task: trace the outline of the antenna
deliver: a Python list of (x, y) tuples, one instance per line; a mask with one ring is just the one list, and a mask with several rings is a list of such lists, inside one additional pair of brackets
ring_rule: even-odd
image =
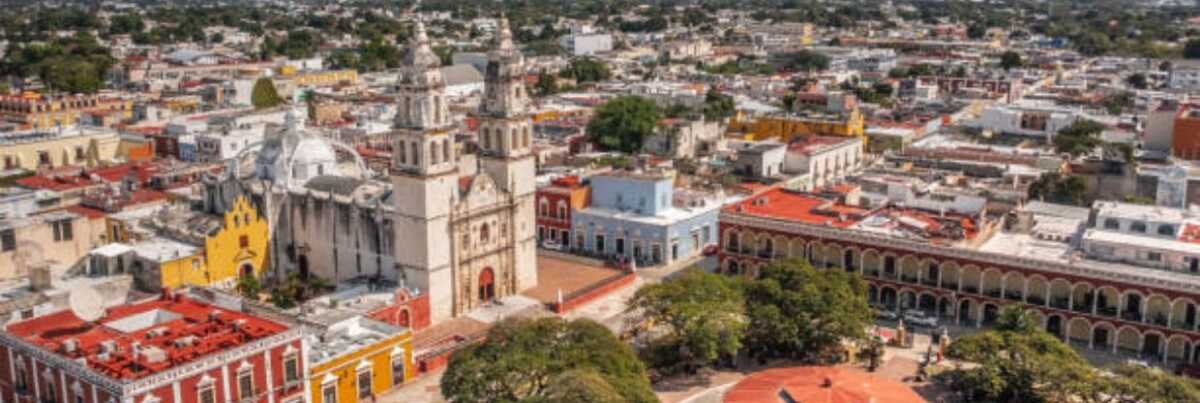
[(94, 288), (88, 287), (81, 287), (71, 291), (68, 297), (68, 305), (74, 315), (85, 322), (93, 322), (104, 316), (105, 311), (102, 305), (103, 298)]

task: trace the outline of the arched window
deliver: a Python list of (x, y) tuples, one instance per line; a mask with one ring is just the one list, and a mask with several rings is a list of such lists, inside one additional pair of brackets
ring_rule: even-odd
[(421, 161), (420, 155), (421, 151), (417, 142), (411, 143), (412, 163), (414, 165), (420, 165), (420, 159)]
[(1147, 233), (1147, 227), (1145, 222), (1136, 221), (1131, 224), (1130, 231), (1140, 233)]
[(531, 136), (530, 133), (530, 129), (528, 126), (524, 128), (523, 139), (523, 147), (528, 148), (530, 144), (530, 140)]
[(518, 147), (519, 145), (518, 130), (514, 128), (512, 128), (510, 133), (511, 137), (510, 145), (509, 149), (514, 149)]
[(439, 152), (438, 151), (436, 142), (429, 142), (429, 152), (430, 164), (438, 164), (439, 160), (438, 159)]
[(482, 133), (481, 137), (483, 142), (483, 147), (486, 151), (491, 149), (491, 134), (488, 128), (482, 128)]
[(447, 162), (451, 162), (451, 140), (447, 140), (442, 143), (443, 161)]
[(397, 159), (400, 164), (407, 164), (407, 159), (408, 149), (401, 144), (397, 151)]
[(480, 242), (485, 243), (489, 242), (489, 226), (486, 222), (481, 226), (480, 231)]

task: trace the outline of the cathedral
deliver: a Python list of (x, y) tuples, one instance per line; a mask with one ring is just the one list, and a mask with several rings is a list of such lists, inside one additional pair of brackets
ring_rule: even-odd
[[(532, 122), (523, 80), (523, 57), (513, 44), (507, 21), (501, 18), (486, 70), (486, 88), (479, 112), (480, 120), (478, 168), (461, 171), (439, 58), (432, 51), (423, 24), (417, 22), (399, 70), (397, 108), (392, 130), (387, 135), (392, 147), (391, 169), (382, 176), (369, 171), (352, 149), (305, 129), (302, 114), (290, 113), (283, 131), (246, 150), (256, 155), (253, 169), (238, 169), (242, 156), (230, 163), (236, 180), (211, 183), (206, 201), (214, 211), (240, 193), (248, 193), (271, 222), (272, 275), (279, 279), (293, 272), (337, 282), (358, 278), (382, 280), (416, 289), (429, 296), (429, 317), (434, 324), (537, 285), (534, 212), (535, 164), (531, 151)], [(354, 156), (356, 173), (338, 172), (335, 149)]]
[(531, 117), (527, 108), (529, 102), (523, 81), (523, 58), (513, 44), (506, 20), (501, 19), (485, 73), (485, 93), (480, 108), (479, 173), (472, 175), (459, 174), (439, 58), (431, 51), (423, 25), (418, 21), (398, 77), (399, 103), (391, 139), (393, 153), (390, 176), (392, 187), (392, 226), (399, 232), (394, 235), (395, 264), (404, 282), (429, 292), (432, 321), (453, 317), (493, 300), (510, 296), (537, 284), (534, 220), (535, 165), (531, 151)]

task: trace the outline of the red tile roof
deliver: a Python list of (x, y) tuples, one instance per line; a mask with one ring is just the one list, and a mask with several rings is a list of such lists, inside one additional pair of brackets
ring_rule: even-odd
[(779, 368), (762, 371), (745, 378), (724, 394), (724, 403), (780, 403), (788, 401), (810, 403), (923, 403), (927, 401), (904, 384), (884, 379), (858, 370), (845, 368), (808, 366), (808, 367)]
[(840, 204), (813, 196), (785, 190), (778, 188), (774, 188), (724, 208), (728, 211), (771, 218), (782, 219), (817, 225), (826, 224), (834, 227), (843, 228), (849, 227), (861, 220), (868, 210), (856, 207)]
[[(287, 326), (265, 319), (199, 302), (178, 294), (142, 302), (117, 306), (107, 309), (107, 315), (94, 323), (86, 323), (69, 310), (64, 310), (8, 325), (7, 331), (52, 353), (72, 359), (85, 359), (88, 367), (110, 377), (120, 379), (138, 379), (194, 360), (200, 357), (232, 348), (285, 331)], [(128, 324), (115, 323), (140, 314), (147, 315), (133, 320), (146, 325), (139, 329), (118, 329)], [(102, 359), (102, 344), (114, 344), (117, 348)], [(160, 350), (165, 354), (162, 360), (154, 360), (151, 354)], [(137, 357), (132, 354), (135, 342), (141, 352)], [(76, 344), (73, 351), (68, 351), (69, 341)]]

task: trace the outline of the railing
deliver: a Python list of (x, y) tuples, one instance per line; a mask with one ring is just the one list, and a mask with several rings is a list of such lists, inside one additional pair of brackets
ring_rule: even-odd
[(1067, 274), (1101, 280), (1122, 283), (1131, 283), (1165, 289), (1183, 293), (1200, 294), (1200, 277), (1182, 275), (1166, 272), (1164, 277), (1180, 277), (1176, 279), (1157, 278), (1136, 273), (1111, 271), (1089, 266), (1068, 264), (1005, 254), (994, 253), (882, 236), (867, 232), (850, 229), (837, 229), (823, 226), (784, 220), (752, 216), (734, 212), (723, 211), (719, 219), (724, 223), (759, 228), (765, 228), (836, 241), (910, 251), (915, 254), (934, 254), (954, 259), (982, 262), (1001, 267), (1019, 268), (1032, 271)]

